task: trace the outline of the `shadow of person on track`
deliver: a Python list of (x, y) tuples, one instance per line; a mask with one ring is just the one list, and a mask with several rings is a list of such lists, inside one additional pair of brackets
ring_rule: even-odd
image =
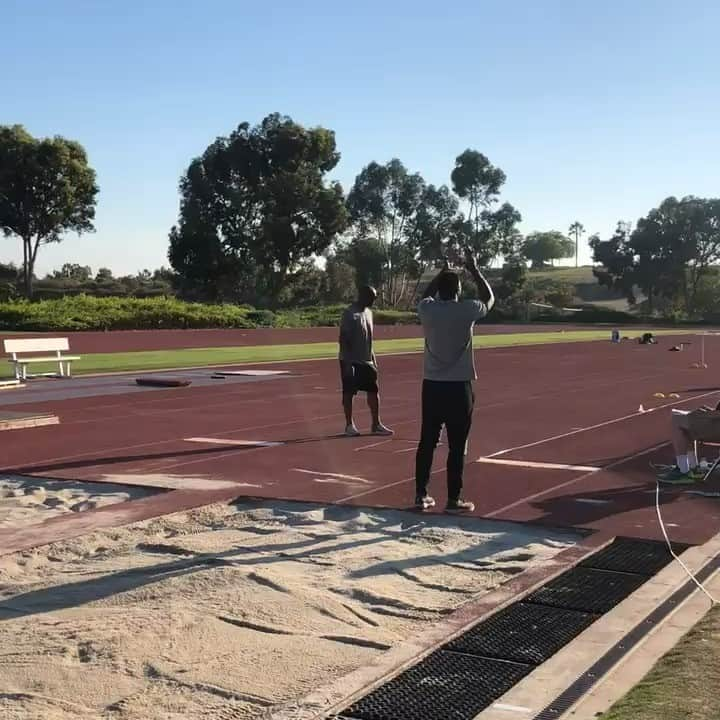
[(229, 453), (238, 454), (261, 450), (276, 449), (286, 445), (290, 446), (311, 443), (317, 443), (330, 440), (350, 440), (346, 435), (335, 435), (294, 438), (282, 440), (265, 440), (256, 442), (274, 442), (283, 444), (274, 448), (261, 445), (249, 445), (245, 446), (231, 445), (219, 445), (209, 448), (195, 448), (187, 450), (177, 450), (154, 453), (140, 453), (129, 455), (103, 455), (63, 461), (35, 464), (27, 464), (0, 468), (0, 473), (11, 474), (26, 474), (49, 473), (55, 471), (147, 461), (192, 457), (210, 456)]
[[(532, 501), (530, 505), (543, 513), (542, 517), (534, 521), (549, 526), (568, 525), (570, 519), (570, 524), (580, 527), (588, 527), (600, 521), (640, 510), (646, 510), (651, 513), (655, 523), (655, 482), (651, 483), (583, 492), (581, 487), (567, 494)], [(660, 495), (661, 511), (664, 506), (669, 506), (680, 500), (688, 487), (684, 486), (662, 486)]]

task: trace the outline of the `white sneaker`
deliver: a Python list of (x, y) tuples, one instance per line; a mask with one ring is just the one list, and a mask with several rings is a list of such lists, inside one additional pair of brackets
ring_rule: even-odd
[(372, 434), (376, 435), (385, 436), (389, 436), (394, 434), (394, 431), (381, 424), (373, 427), (372, 430)]
[(344, 434), (349, 437), (356, 437), (360, 435), (360, 431), (358, 430), (354, 424), (353, 424), (346, 426), (345, 432)]

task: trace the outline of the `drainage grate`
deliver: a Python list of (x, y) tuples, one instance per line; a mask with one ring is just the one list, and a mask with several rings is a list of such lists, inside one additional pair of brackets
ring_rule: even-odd
[[(580, 563), (580, 567), (627, 573), (641, 574), (649, 577), (657, 573), (673, 560), (666, 544), (662, 542), (635, 540), (628, 538), (617, 538), (614, 542)], [(674, 551), (678, 554), (684, 552), (690, 546), (675, 544)]]
[[(696, 587), (693, 580), (688, 579), (681, 587), (654, 609), (615, 645), (596, 661), (594, 665), (585, 672), (571, 685), (531, 720), (554, 720), (571, 708), (587, 693), (640, 642), (662, 622), (675, 608), (695, 591)], [(717, 554), (704, 565), (696, 574), (696, 579), (702, 583), (720, 568), (720, 554)]]
[[(435, 717), (450, 720), (470, 720), (494, 702), (518, 682), (592, 624), (598, 617), (615, 607), (673, 559), (665, 545), (649, 541), (618, 538), (613, 543), (526, 597), (488, 618), (341, 712), (344, 720), (430, 720)], [(597, 673), (587, 673), (568, 694), (576, 699), (586, 686), (597, 681)], [(554, 706), (548, 706), (535, 720), (552, 718), (565, 699), (560, 697)], [(690, 547), (677, 545), (676, 552)]]
[(525, 602), (545, 605), (572, 610), (602, 614), (606, 613), (645, 583), (648, 578), (642, 575), (623, 574), (577, 567), (563, 574), (525, 598)]
[(477, 625), (445, 646), (445, 650), (523, 663), (540, 664), (549, 658), (594, 622), (597, 615), (558, 608), (519, 602), (506, 608)]
[(437, 651), (418, 664), (369, 694), (341, 713), (343, 717), (361, 720), (431, 720), (435, 718), (446, 720), (471, 720), (497, 698), (501, 696), (532, 670), (532, 666), (486, 659), (453, 653)]

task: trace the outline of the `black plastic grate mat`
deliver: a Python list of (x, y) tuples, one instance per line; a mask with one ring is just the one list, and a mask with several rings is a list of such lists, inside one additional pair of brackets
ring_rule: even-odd
[(597, 619), (597, 615), (577, 611), (518, 602), (504, 609), (474, 627), (445, 646), (445, 650), (536, 665), (548, 659), (583, 631)]
[[(665, 542), (635, 540), (628, 538), (618, 538), (613, 542), (580, 563), (580, 567), (584, 567), (619, 572), (640, 574), (649, 577), (655, 574), (672, 562), (673, 558)], [(690, 546), (682, 544), (676, 544), (672, 547), (677, 555), (683, 552)]]
[[(494, 702), (541, 663), (547, 660), (600, 617), (633, 593), (653, 575), (671, 562), (672, 558), (665, 544), (619, 537), (612, 543), (527, 596), (479, 623), (426, 658), (342, 711), (340, 716), (346, 720), (470, 720)], [(597, 676), (586, 673), (571, 694), (576, 697), (588, 683), (597, 682)], [(562, 703), (562, 697), (555, 706), (548, 706), (536, 720), (551, 718)], [(689, 547), (677, 545), (675, 551), (680, 553)]]
[[(568, 710), (585, 695), (613, 668), (627, 655), (651, 632), (682, 602), (697, 590), (693, 580), (688, 579), (681, 587), (654, 609), (628, 633), (602, 656), (596, 662), (562, 693), (531, 720), (555, 720)], [(720, 553), (708, 561), (695, 575), (696, 579), (702, 583), (720, 568)]]
[(517, 664), (453, 653), (437, 651), (416, 665), (369, 694), (341, 713), (343, 717), (361, 720), (470, 720), (533, 670), (532, 666)]
[(647, 581), (647, 576), (619, 573), (576, 567), (553, 580), (524, 599), (527, 603), (535, 603), (549, 606), (598, 614), (606, 613), (631, 594)]

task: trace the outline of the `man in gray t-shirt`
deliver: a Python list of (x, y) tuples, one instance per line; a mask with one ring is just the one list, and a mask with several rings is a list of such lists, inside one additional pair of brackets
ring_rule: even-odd
[(418, 307), (418, 312), (425, 336), (424, 373), (422, 392), (422, 429), (416, 457), (416, 508), (425, 509), (435, 506), (435, 501), (427, 492), (434, 453), (443, 425), (446, 430), (448, 445), (447, 476), (448, 495), (447, 512), (473, 512), (474, 504), (461, 498), (465, 455), (474, 406), (474, 393), (472, 384), (476, 377), (473, 354), (473, 330), (475, 322), (486, 316), (495, 302), (491, 287), (479, 271), (473, 257), (468, 254), (466, 266), (477, 283), (480, 300), (459, 300), (460, 280), (458, 273), (449, 271), (446, 266), (428, 287)]
[(368, 285), (360, 288), (357, 300), (344, 311), (341, 321), (339, 340), (339, 351), (343, 396), (343, 405), (346, 422), (345, 435), (356, 436), (360, 434), (353, 421), (353, 402), (356, 392), (366, 392), (368, 405), (372, 416), (372, 433), (379, 435), (391, 435), (392, 431), (381, 423), (379, 415), (379, 396), (377, 363), (373, 348), (373, 317), (371, 308), (377, 296), (376, 290)]

